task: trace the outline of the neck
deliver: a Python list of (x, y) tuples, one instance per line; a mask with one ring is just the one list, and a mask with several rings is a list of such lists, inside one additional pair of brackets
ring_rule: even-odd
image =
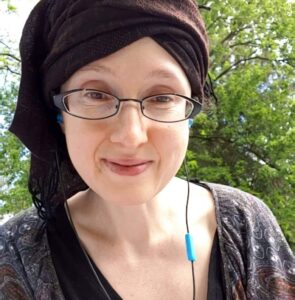
[(94, 238), (98, 236), (108, 243), (140, 247), (145, 247), (158, 244), (162, 239), (171, 237), (177, 230), (182, 237), (185, 232), (185, 215), (186, 183), (178, 179), (172, 179), (170, 183), (155, 197), (148, 202), (143, 204), (128, 206), (119, 205), (103, 200), (91, 190), (84, 191), (78, 194), (69, 200), (70, 211), (76, 226), (82, 231), (92, 235)]

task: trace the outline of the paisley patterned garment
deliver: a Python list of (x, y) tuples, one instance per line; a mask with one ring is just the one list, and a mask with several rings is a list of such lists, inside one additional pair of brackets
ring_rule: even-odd
[[(215, 202), (218, 233), (226, 286), (226, 293), (227, 299), (276, 300), (295, 300), (295, 259), (273, 215), (263, 202), (253, 196), (236, 189), (216, 184), (205, 184), (211, 190)], [(60, 300), (64, 299), (53, 264), (48, 243), (46, 230), (42, 225), (43, 221), (37, 216), (36, 210), (32, 208), (9, 220), (0, 230), (0, 299), (11, 300), (23, 300), (32, 299), (45, 300), (49, 299)]]

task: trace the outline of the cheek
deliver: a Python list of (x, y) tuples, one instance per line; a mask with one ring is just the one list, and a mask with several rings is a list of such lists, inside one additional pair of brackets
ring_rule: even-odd
[(176, 173), (180, 167), (185, 156), (188, 144), (189, 136), (189, 131), (188, 127), (183, 124), (179, 123), (179, 124), (175, 123), (167, 126), (167, 127), (160, 131), (154, 144), (158, 153), (161, 158), (162, 162), (163, 162), (171, 168), (175, 169)]
[(80, 174), (87, 166), (93, 165), (93, 161), (95, 156), (96, 149), (104, 139), (104, 132), (103, 128), (99, 128), (96, 126), (90, 126), (93, 124), (86, 124), (82, 122), (72, 122), (68, 125), (65, 121), (65, 132), (64, 130), (69, 155), (74, 166)]

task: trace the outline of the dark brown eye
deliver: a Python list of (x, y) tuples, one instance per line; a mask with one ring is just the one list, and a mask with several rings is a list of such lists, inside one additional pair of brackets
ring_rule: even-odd
[(176, 96), (172, 94), (166, 94), (164, 95), (156, 95), (145, 99), (145, 104), (147, 104), (150, 106), (161, 107), (163, 107), (161, 106), (169, 108), (167, 107), (175, 106), (179, 101), (179, 97)]
[(97, 91), (85, 91), (83, 95), (83, 97), (96, 100), (107, 99), (108, 97), (107, 95), (101, 92)]

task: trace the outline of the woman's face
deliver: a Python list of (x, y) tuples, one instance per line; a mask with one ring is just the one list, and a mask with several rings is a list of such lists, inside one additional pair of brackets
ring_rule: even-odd
[[(117, 115), (103, 120), (83, 120), (64, 113), (63, 129), (70, 157), (75, 168), (86, 183), (101, 199), (118, 204), (129, 205), (143, 203), (154, 198), (178, 171), (184, 158), (188, 142), (188, 122), (184, 121), (176, 123), (162, 123), (150, 120), (142, 115), (139, 104), (135, 102), (130, 101), (121, 103), (121, 110)], [(62, 87), (63, 91), (81, 88), (90, 88), (107, 92), (121, 98), (134, 98), (141, 99), (150, 95), (165, 93), (179, 93), (187, 96), (191, 95), (190, 85), (184, 71), (171, 55), (150, 38), (143, 38), (116, 52), (111, 55), (93, 62), (77, 71)]]

